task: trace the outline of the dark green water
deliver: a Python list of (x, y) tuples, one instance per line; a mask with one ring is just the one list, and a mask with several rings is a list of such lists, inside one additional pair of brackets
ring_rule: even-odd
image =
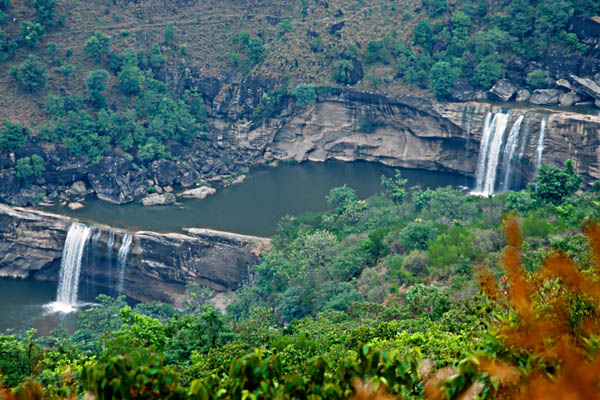
[[(72, 333), (76, 328), (76, 313), (52, 313), (44, 306), (56, 300), (57, 283), (31, 280), (0, 279), (0, 332), (4, 333), (8, 330), (17, 333), (21, 333), (30, 328), (35, 328), (38, 334), (44, 335), (49, 333), (61, 325)], [(80, 303), (92, 303), (98, 294), (108, 292), (104, 289), (81, 282), (79, 292)]]
[[(101, 223), (132, 230), (149, 230), (162, 232), (177, 231), (184, 227), (208, 228), (267, 237), (275, 232), (278, 220), (287, 214), (294, 215), (309, 211), (322, 211), (328, 209), (325, 197), (332, 188), (346, 184), (355, 189), (360, 198), (364, 198), (381, 191), (380, 175), (393, 176), (396, 169), (376, 163), (328, 161), (324, 163), (307, 162), (295, 165), (283, 164), (276, 168), (258, 168), (252, 171), (244, 183), (217, 190), (216, 194), (203, 200), (182, 200), (174, 206), (143, 207), (138, 203), (115, 205), (95, 199), (89, 199), (82, 210), (72, 211), (65, 207), (52, 207), (45, 210), (73, 216), (84, 221)], [(403, 176), (408, 179), (408, 186), (417, 185), (428, 187), (470, 185), (471, 181), (457, 175), (413, 169), (402, 169)]]

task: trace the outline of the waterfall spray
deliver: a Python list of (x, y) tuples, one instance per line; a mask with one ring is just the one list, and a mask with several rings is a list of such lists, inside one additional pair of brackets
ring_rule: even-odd
[(504, 136), (508, 123), (510, 117), (510, 113), (504, 113), (500, 112), (494, 115), (490, 123), (491, 113), (486, 116), (480, 149), (480, 151), (476, 173), (476, 186), (472, 193), (486, 196), (494, 193), (498, 164)]
[(524, 116), (522, 115), (518, 117), (510, 131), (504, 151), (503, 158), (503, 165), (504, 175), (503, 190), (510, 190), (511, 170), (513, 164), (513, 160), (516, 150), (518, 146), (518, 141), (520, 133), (522, 123)]
[(540, 132), (538, 140), (538, 143), (536, 151), (536, 170), (541, 166), (544, 147), (545, 130), (546, 124), (546, 118), (543, 118), (540, 125)]
[(59, 281), (56, 301), (50, 305), (51, 310), (61, 312), (70, 312), (74, 310), (77, 304), (77, 299), (79, 282), (82, 260), (86, 244), (89, 238), (91, 232), (91, 228), (81, 223), (73, 223), (69, 229), (63, 251), (59, 276)]
[(123, 236), (121, 245), (118, 254), (118, 258), (119, 278), (117, 287), (119, 295), (121, 295), (123, 290), (124, 273), (128, 256), (132, 242), (132, 234), (127, 233)]

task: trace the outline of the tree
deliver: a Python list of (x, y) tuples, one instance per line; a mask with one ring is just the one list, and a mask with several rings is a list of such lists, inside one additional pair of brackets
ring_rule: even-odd
[(135, 95), (139, 94), (141, 90), (141, 86), (144, 76), (142, 71), (133, 62), (129, 62), (129, 63), (122, 67), (121, 71), (117, 75), (120, 85), (121, 90), (127, 95)]
[(173, 22), (170, 22), (164, 32), (164, 44), (166, 45), (170, 45), (175, 41), (176, 37), (176, 33), (175, 26)]
[(103, 93), (106, 89), (106, 80), (109, 74), (104, 70), (100, 69), (98, 70), (94, 70), (90, 72), (85, 80), (85, 82), (88, 92), (90, 95), (89, 100), (94, 107), (98, 109), (105, 107), (106, 103), (105, 96), (104, 98)]
[(428, 21), (422, 20), (415, 27), (413, 33), (413, 40), (415, 44), (420, 46), (427, 51), (431, 52), (435, 40), (432, 28)]
[(312, 85), (299, 84), (294, 90), (292, 94), (296, 99), (297, 104), (302, 107), (303, 107), (309, 104), (314, 104), (317, 99), (316, 91)]
[(575, 172), (573, 160), (568, 159), (562, 169), (552, 165), (544, 164), (539, 168), (535, 181), (535, 197), (543, 201), (549, 202), (556, 205), (560, 204), (567, 198), (579, 190), (583, 181), (583, 177)]
[(342, 60), (337, 60), (334, 64), (333, 77), (336, 82), (342, 84), (348, 84), (352, 82), (350, 75), (354, 67), (353, 61), (344, 59)]
[(5, 10), (9, 8), (11, 4), (11, 1), (9, 0), (0, 0), (0, 10)]
[(103, 56), (107, 56), (110, 52), (110, 45), (111, 39), (109, 36), (105, 35), (98, 31), (87, 40), (84, 48), (85, 52), (94, 57), (95, 57), (98, 62)]
[(0, 129), (0, 149), (10, 152), (14, 151), (17, 148), (25, 144), (31, 132), (30, 129), (17, 123), (13, 123), (4, 119), (2, 122), (4, 129)]
[(255, 37), (249, 39), (245, 47), (248, 60), (251, 66), (255, 65), (263, 61), (265, 56), (264, 54), (265, 50), (263, 43), (259, 37)]
[(498, 54), (497, 53), (485, 57), (475, 66), (475, 82), (485, 89), (488, 89), (503, 76), (504, 70), (502, 65), (499, 60)]
[(46, 68), (42, 67), (34, 56), (30, 55), (26, 61), (19, 66), (11, 67), (10, 74), (17, 82), (20, 86), (27, 88), (30, 93), (35, 89), (45, 88), (47, 72)]
[(408, 179), (402, 179), (401, 170), (396, 170), (394, 179), (389, 178), (384, 175), (381, 176), (381, 183), (386, 193), (395, 204), (399, 204), (402, 203), (407, 193), (405, 187)]
[(536, 69), (527, 74), (526, 80), (529, 85), (536, 89), (539, 89), (547, 87), (548, 81), (548, 72), (540, 69)]
[(433, 65), (430, 71), (429, 80), (430, 80), (430, 84), (433, 89), (436, 96), (439, 100), (447, 98), (454, 84), (455, 78), (454, 71), (452, 67), (449, 63), (444, 61), (440, 61)]
[(65, 83), (68, 88), (69, 84), (69, 77), (75, 69), (75, 66), (72, 64), (64, 64), (57, 68), (56, 67), (56, 72), (57, 72), (63, 75), (65, 79)]
[(44, 35), (45, 29), (43, 25), (37, 22), (33, 22), (23, 21), (21, 25), (19, 36), (19, 40), (29, 48), (36, 48), (39, 42), (39, 38)]
[(341, 187), (333, 188), (330, 192), (326, 197), (327, 202), (329, 206), (333, 209), (336, 214), (342, 214), (345, 209), (347, 204), (354, 201), (358, 200), (355, 190), (345, 185)]
[(55, 7), (56, 9), (57, 4), (55, 0), (29, 0), (29, 6), (35, 8), (35, 12), (37, 17), (37, 21), (41, 24), (47, 27), (51, 27), (55, 25), (56, 12)]
[(45, 172), (44, 159), (35, 153), (31, 158), (27, 157), (19, 158), (17, 161), (15, 169), (16, 169), (16, 176), (22, 181), (26, 181), (30, 179), (34, 179), (39, 177)]

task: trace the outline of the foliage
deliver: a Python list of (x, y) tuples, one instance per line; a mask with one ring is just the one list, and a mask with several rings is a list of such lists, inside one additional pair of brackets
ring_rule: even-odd
[(108, 77), (108, 72), (104, 70), (100, 69), (101, 70), (94, 70), (89, 73), (85, 80), (86, 87), (90, 96), (89, 95), (89, 100), (92, 105), (97, 109), (104, 108), (106, 105), (106, 100), (102, 93), (106, 90), (106, 80)]
[(535, 196), (540, 200), (550, 202), (556, 205), (560, 204), (567, 198), (575, 193), (581, 186), (583, 178), (575, 172), (573, 160), (568, 159), (565, 163), (562, 169), (552, 165), (544, 164), (538, 169), (535, 181)]
[(109, 36), (105, 35), (98, 31), (96, 31), (93, 36), (92, 36), (86, 41), (84, 49), (86, 53), (94, 57), (98, 62), (104, 57), (108, 56), (110, 52), (111, 39)]
[(443, 99), (447, 98), (454, 84), (455, 78), (454, 70), (448, 62), (441, 61), (434, 64), (430, 70), (429, 79), (431, 86), (433, 89), (435, 94), (438, 99)]
[(536, 89), (539, 89), (547, 87), (548, 81), (548, 75), (547, 71), (536, 69), (527, 74), (526, 80), (529, 85)]
[(11, 152), (18, 148), (26, 143), (28, 138), (31, 133), (30, 129), (20, 124), (11, 122), (6, 120), (2, 120), (3, 129), (0, 129), (0, 150)]
[(383, 175), (381, 177), (381, 184), (384, 189), (386, 193), (395, 204), (399, 204), (403, 202), (407, 194), (405, 187), (408, 180), (406, 179), (402, 179), (401, 171), (397, 170), (393, 179), (387, 177)]
[(309, 85), (300, 84), (293, 90), (292, 94), (296, 99), (297, 104), (302, 107), (303, 107), (309, 104), (313, 104), (316, 102), (317, 98), (316, 92), (313, 86)]
[(17, 176), (21, 181), (25, 181), (33, 178), (37, 178), (41, 176), (45, 171), (44, 160), (39, 155), (35, 154), (30, 157), (24, 157), (18, 159), (15, 167)]
[(12, 67), (10, 70), (10, 74), (17, 82), (21, 86), (27, 89), (30, 93), (38, 89), (43, 89), (46, 84), (47, 71), (45, 67), (41, 66), (38, 60), (32, 55), (30, 55), (25, 62), (18, 66)]
[(35, 48), (38, 46), (40, 37), (44, 35), (45, 29), (43, 25), (35, 22), (22, 21), (21, 28), (19, 36), (19, 40), (29, 48)]

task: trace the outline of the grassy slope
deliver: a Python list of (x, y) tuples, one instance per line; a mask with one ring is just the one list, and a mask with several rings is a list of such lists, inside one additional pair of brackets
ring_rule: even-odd
[[(307, 1), (306, 15), (302, 15), (302, 1), (188, 1), (143, 0), (137, 4), (122, 2), (116, 6), (111, 2), (96, 0), (59, 0), (58, 14), (65, 17), (65, 25), (51, 30), (43, 37), (37, 49), (19, 48), (14, 57), (0, 64), (0, 118), (21, 122), (34, 127), (43, 122), (44, 114), (39, 106), (47, 93), (59, 93), (61, 88), (68, 92), (82, 92), (85, 78), (89, 70), (108, 67), (106, 63), (99, 65), (84, 53), (85, 42), (95, 30), (112, 36), (112, 51), (121, 51), (128, 48), (151, 49), (153, 44), (162, 42), (165, 29), (171, 22), (175, 23), (177, 34), (176, 44), (170, 48), (162, 44), (161, 49), (168, 58), (168, 63), (199, 67), (204, 74), (215, 75), (232, 69), (227, 65), (226, 53), (235, 50), (232, 40), (242, 30), (261, 36), (267, 50), (265, 61), (252, 72), (275, 78), (287, 77), (292, 85), (302, 82), (331, 85), (332, 60), (351, 44), (356, 44), (364, 50), (369, 40), (377, 40), (387, 34), (405, 39), (409, 37), (416, 22), (423, 16), (415, 13), (421, 3), (417, 0), (379, 1), (349, 0)], [(18, 89), (8, 73), (11, 66), (19, 64), (30, 54), (46, 59), (45, 46), (52, 42), (62, 45), (61, 59), (65, 60), (64, 51), (71, 49), (74, 54), (69, 61), (77, 66), (67, 88), (64, 78), (49, 67), (47, 89), (30, 95)], [(8, 12), (15, 20), (5, 22), (1, 27), (13, 37), (17, 37), (21, 21), (33, 19), (33, 11), (21, 1), (14, 1)], [(279, 33), (279, 27), (267, 23), (267, 15), (289, 18), (293, 29), (282, 37)], [(322, 53), (312, 53), (309, 48), (311, 37), (307, 35), (307, 30), (318, 31), (326, 47)], [(394, 68), (379, 65), (365, 67), (365, 74), (375, 73), (383, 80), (394, 77)], [(127, 101), (118, 93), (115, 76), (110, 77), (109, 104)], [(379, 90), (403, 92), (410, 89), (397, 82), (380, 85)], [(330, 25), (345, 20), (345, 24), (339, 36), (329, 34)], [(188, 55), (180, 57), (177, 47), (186, 43)], [(359, 82), (358, 88), (373, 89), (369, 82)], [(415, 16), (407, 21), (402, 18), (407, 11)], [(123, 30), (130, 31), (128, 36), (120, 35)]]

